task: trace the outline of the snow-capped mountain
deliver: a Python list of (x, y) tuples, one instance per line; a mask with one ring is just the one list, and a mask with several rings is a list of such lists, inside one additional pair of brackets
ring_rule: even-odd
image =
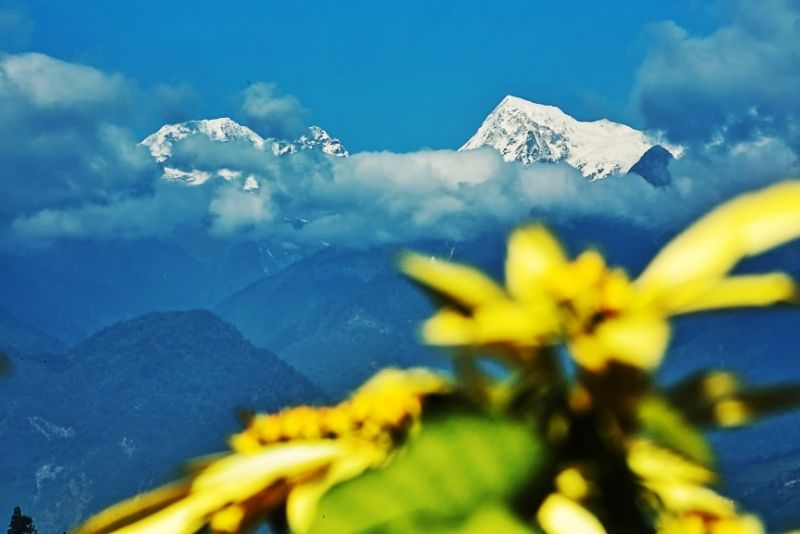
[(147, 147), (156, 162), (163, 163), (172, 156), (172, 147), (178, 141), (197, 135), (203, 135), (212, 140), (221, 142), (242, 141), (249, 142), (256, 148), (263, 150), (266, 143), (265, 139), (248, 127), (239, 124), (229, 118), (192, 120), (179, 123), (163, 125), (159, 130), (142, 140), (141, 144)]
[[(349, 153), (339, 140), (330, 136), (326, 131), (317, 126), (308, 127), (309, 133), (302, 135), (296, 140), (265, 138), (246, 126), (240, 124), (230, 118), (193, 120), (164, 125), (157, 131), (143, 139), (140, 144), (146, 146), (154, 160), (162, 166), (164, 179), (180, 181), (190, 185), (200, 185), (214, 176), (218, 176), (228, 181), (239, 179), (243, 175), (241, 171), (224, 168), (218, 169), (180, 168), (170, 164), (175, 143), (196, 136), (203, 136), (213, 141), (222, 143), (235, 142), (248, 144), (258, 151), (271, 151), (276, 157), (293, 154), (306, 150), (318, 151), (334, 157), (348, 157)], [(247, 190), (258, 189), (258, 181), (254, 175), (250, 174), (245, 177), (243, 188)]]
[[(539, 104), (509, 95), (487, 116), (478, 130), (459, 150), (469, 150), (489, 146), (498, 151), (507, 162), (517, 161), (523, 164), (564, 162), (576, 168), (588, 179), (598, 179), (629, 172), (639, 174), (656, 187), (670, 183), (668, 166), (670, 159), (680, 157), (683, 148), (669, 144), (657, 136), (637, 130), (626, 125), (603, 119), (595, 121), (579, 121), (556, 107)], [(318, 126), (309, 127), (308, 132), (293, 140), (265, 137), (225, 116), (217, 119), (192, 120), (163, 126), (140, 143), (149, 149), (152, 158), (162, 167), (164, 179), (195, 185), (200, 185), (215, 177), (230, 181), (240, 181), (244, 190), (258, 190), (260, 180), (257, 172), (226, 168), (205, 168), (190, 162), (176, 163), (177, 158), (173, 158), (173, 148), (176, 143), (194, 136), (201, 136), (219, 143), (236, 142), (281, 157), (309, 150), (335, 157), (348, 157), (349, 153), (340, 141)]]
[(682, 151), (680, 147), (671, 146), (656, 137), (622, 124), (603, 119), (589, 122), (579, 121), (556, 107), (538, 104), (509, 95), (488, 115), (479, 129), (459, 150), (467, 150), (490, 146), (500, 152), (506, 161), (518, 161), (526, 165), (538, 162), (564, 162), (578, 169), (586, 177), (593, 179), (604, 178), (612, 174), (628, 172), (651, 147), (658, 145), (663, 147), (674, 157), (679, 157)]
[[(317, 149), (328, 155), (340, 157), (345, 157), (349, 156), (349, 152), (343, 146), (339, 139), (333, 138), (324, 130), (317, 126), (309, 126), (310, 135), (301, 135), (297, 140), (292, 142), (282, 141), (274, 141), (278, 147), (278, 154), (281, 155), (291, 153), (295, 153), (301, 150), (312, 150)], [(276, 145), (272, 145), (274, 151)]]

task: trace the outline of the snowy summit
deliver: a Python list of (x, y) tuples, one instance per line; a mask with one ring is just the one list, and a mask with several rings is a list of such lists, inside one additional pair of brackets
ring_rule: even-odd
[(163, 125), (159, 130), (145, 138), (141, 143), (149, 149), (152, 157), (159, 163), (163, 163), (172, 156), (172, 146), (178, 141), (197, 135), (203, 135), (214, 141), (226, 142), (235, 141), (243, 141), (251, 143), (254, 147), (263, 150), (265, 145), (265, 139), (248, 127), (239, 124), (230, 118), (211, 119), (191, 120), (179, 123)]
[[(310, 126), (307, 133), (294, 140), (289, 140), (263, 137), (248, 127), (240, 124), (228, 117), (224, 118), (192, 120), (163, 126), (157, 131), (143, 139), (140, 144), (147, 147), (153, 159), (162, 166), (164, 179), (182, 181), (189, 185), (200, 185), (215, 175), (219, 176), (229, 181), (239, 178), (242, 173), (236, 170), (218, 169), (177, 168), (169, 162), (173, 155), (173, 146), (178, 142), (194, 136), (203, 136), (213, 141), (222, 143), (235, 142), (248, 144), (257, 150), (263, 151), (270, 150), (276, 157), (293, 154), (306, 150), (319, 151), (330, 156), (339, 157), (348, 157), (349, 153), (339, 140), (330, 136), (325, 130), (317, 126)], [(254, 177), (248, 175), (243, 188), (248, 190), (259, 189)]]
[(671, 146), (659, 139), (625, 125), (604, 119), (595, 121), (579, 121), (556, 107), (538, 104), (509, 95), (487, 116), (478, 130), (459, 150), (468, 150), (489, 146), (497, 150), (506, 161), (518, 161), (525, 165), (540, 162), (564, 162), (576, 168), (587, 178), (598, 179), (614, 174), (628, 172), (654, 146), (662, 146), (674, 157), (679, 157), (682, 151), (680, 147)]

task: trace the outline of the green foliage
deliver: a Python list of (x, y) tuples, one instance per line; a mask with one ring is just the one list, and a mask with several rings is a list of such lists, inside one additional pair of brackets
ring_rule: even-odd
[(410, 440), (407, 450), (385, 469), (373, 471), (336, 487), (321, 500), (317, 521), (310, 531), (314, 534), (329, 532), (382, 532), (386, 533), (431, 532), (471, 533), (476, 532), (532, 532), (518, 521), (511, 510), (515, 496), (530, 484), (545, 464), (544, 445), (528, 426), (517, 422), (460, 409), (423, 418), (420, 433)]

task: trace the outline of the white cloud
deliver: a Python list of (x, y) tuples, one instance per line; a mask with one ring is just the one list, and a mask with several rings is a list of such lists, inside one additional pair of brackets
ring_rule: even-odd
[(665, 130), (673, 140), (686, 143), (731, 142), (776, 135), (789, 139), (796, 149), (800, 141), (800, 97), (800, 4), (795, 0), (728, 0), (720, 3), (720, 11), (725, 23), (707, 36), (694, 36), (673, 22), (660, 23), (650, 28), (651, 45), (646, 58), (638, 72), (632, 98), (650, 128)]
[[(405, 243), (422, 238), (466, 239), (486, 231), (507, 228), (536, 216), (555, 223), (591, 217), (620, 219), (636, 225), (662, 229), (680, 226), (704, 209), (740, 191), (789, 176), (788, 172), (800, 170), (795, 154), (780, 140), (763, 138), (757, 141), (737, 144), (726, 153), (691, 154), (674, 164), (675, 184), (670, 188), (656, 190), (636, 175), (616, 175), (602, 181), (589, 182), (567, 164), (523, 166), (504, 162), (493, 149), (469, 151), (427, 150), (403, 154), (386, 152), (360, 153), (348, 158), (331, 158), (308, 152), (280, 158), (254, 150), (243, 159), (242, 173), (236, 178), (216, 176), (199, 187), (159, 181), (152, 190), (140, 195), (122, 194), (108, 201), (63, 209), (48, 209), (14, 220), (13, 230), (18, 237), (31, 240), (89, 236), (118, 237), (167, 236), (176, 229), (195, 226), (210, 234), (231, 239), (270, 239), (300, 243), (322, 241), (349, 245), (385, 242)], [(242, 154), (243, 146), (221, 144), (216, 162), (205, 152), (204, 165), (230, 163), (231, 156), (224, 153), (226, 145), (233, 154)], [(259, 181), (259, 188), (246, 190), (246, 177)], [(309, 221), (302, 225), (290, 224), (299, 218)]]
[[(534, 217), (560, 222), (595, 216), (619, 219), (638, 225), (660, 228), (681, 226), (692, 216), (739, 191), (799, 173), (800, 165), (791, 144), (782, 137), (763, 135), (691, 150), (671, 167), (676, 183), (670, 188), (656, 190), (636, 175), (622, 175), (591, 183), (566, 164), (524, 166), (506, 162), (491, 148), (472, 151), (424, 150), (408, 153), (377, 152), (359, 153), (347, 158), (332, 158), (311, 150), (280, 158), (245, 143), (221, 143), (193, 137), (174, 144), (171, 164), (188, 169), (229, 169), (237, 172), (211, 173), (208, 182), (194, 187), (162, 180), (160, 170), (121, 122), (110, 118), (130, 101), (130, 83), (119, 76), (32, 53), (0, 59), (0, 163), (5, 173), (0, 185), (0, 227), (5, 244), (39, 243), (62, 238), (116, 238), (165, 237), (183, 229), (206, 232), (227, 239), (273, 239), (285, 243), (315, 243), (364, 244), (384, 242), (406, 243), (422, 238), (462, 239), (511, 226)], [(251, 112), (269, 118), (273, 108), (296, 116), (298, 102), (276, 95), (274, 86), (259, 83), (249, 89)]]
[(105, 73), (91, 67), (60, 61), (41, 54), (0, 55), (0, 165), (4, 172), (0, 185), (0, 224), (13, 217), (47, 208), (62, 208), (91, 201), (104, 202), (111, 195), (127, 190), (133, 191), (147, 186), (150, 165), (146, 152), (138, 149), (128, 129), (120, 126), (128, 112), (133, 92), (131, 83), (118, 75)]
[(262, 135), (283, 138), (294, 138), (301, 134), (307, 124), (309, 112), (300, 102), (297, 98), (291, 95), (282, 95), (276, 83), (260, 82), (250, 85), (242, 92), (242, 111), (247, 123)]
[(239, 230), (270, 223), (274, 218), (274, 209), (268, 187), (260, 187), (257, 191), (253, 189), (246, 189), (247, 183), (240, 187), (229, 187), (224, 185), (218, 189), (216, 194), (208, 206), (208, 212), (214, 219), (210, 230), (213, 234), (227, 236)]
[(121, 97), (131, 90), (130, 83), (120, 74), (107, 74), (92, 67), (61, 61), (37, 52), (7, 56), (0, 58), (0, 85), (4, 92), (15, 91), (27, 98), (32, 105), (41, 108), (118, 105)]

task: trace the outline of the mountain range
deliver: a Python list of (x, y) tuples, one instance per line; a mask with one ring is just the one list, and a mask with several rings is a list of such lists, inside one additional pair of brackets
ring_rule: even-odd
[[(683, 148), (668, 143), (657, 134), (649, 134), (610, 120), (579, 121), (556, 107), (534, 103), (509, 94), (492, 110), (475, 133), (459, 150), (471, 150), (487, 147), (497, 150), (505, 161), (526, 165), (563, 162), (579, 170), (584, 177), (593, 180), (630, 172), (638, 174), (655, 186), (669, 184), (668, 161), (682, 156)], [(308, 150), (320, 152), (333, 157), (348, 157), (349, 153), (340, 140), (332, 137), (322, 128), (312, 125), (307, 133), (294, 140), (263, 137), (251, 129), (228, 118), (187, 121), (163, 126), (157, 131), (143, 139), (141, 144), (148, 148), (154, 161), (162, 167), (164, 179), (181, 181), (191, 185), (201, 185), (215, 176), (229, 181), (243, 179), (242, 187), (247, 190), (259, 188), (257, 176), (236, 169), (224, 168), (210, 169), (192, 165), (180, 166), (172, 164), (174, 146), (181, 141), (202, 138), (221, 143), (240, 143), (277, 156), (285, 156)]]
[[(16, 504), (34, 515), (42, 532), (61, 532), (85, 515), (121, 497), (165, 480), (180, 460), (224, 448), (224, 436), (237, 428), (232, 412), (238, 406), (271, 411), (285, 405), (337, 400), (382, 366), (447, 365), (440, 353), (418, 346), (414, 330), (431, 309), (425, 297), (394, 272), (391, 259), (396, 250), (389, 245), (298, 247), (281, 251), (268, 240), (229, 241), (189, 230), (162, 238), (105, 240), (79, 239), (59, 241), (46, 248), (0, 254), (0, 351), (11, 358), (13, 373), (0, 383), (0, 435), (7, 436), (0, 472), (0, 505), (10, 511)], [(655, 186), (669, 185), (669, 163), (682, 152), (657, 137), (610, 121), (581, 122), (556, 109), (507, 96), (460, 150), (495, 150), (514, 165), (566, 164), (577, 168), (589, 180), (612, 180), (626, 172), (637, 173)], [(142, 142), (165, 178), (199, 189), (210, 180), (226, 180), (252, 192), (262, 185), (257, 166), (276, 158), (348, 158), (342, 143), (317, 126), (292, 141), (265, 137), (228, 118), (167, 124)], [(766, 379), (773, 368), (762, 363), (768, 357), (790, 376), (800, 373), (794, 353), (796, 319), (784, 310), (756, 317), (711, 317), (698, 324), (680, 322), (661, 379), (671, 381), (700, 366), (740, 368), (755, 379)], [(793, 517), (800, 504), (790, 488), (800, 477), (791, 443), (800, 440), (796, 421), (784, 417), (748, 434), (746, 440), (716, 434), (724, 473), (738, 473), (731, 491), (748, 505), (766, 510), (777, 528)], [(637, 227), (616, 219), (597, 216), (553, 225), (572, 252), (601, 243), (608, 261), (635, 274), (669, 237), (664, 231)], [(430, 254), (470, 262), (502, 277), (504, 230), (498, 228), (464, 242), (412, 242), (405, 245)], [(242, 155), (254, 156), (246, 168), (197, 156), (228, 143), (242, 148)], [(789, 248), (757, 269), (799, 271), (800, 256)], [(307, 221), (299, 217), (285, 222), (301, 228)], [(764, 501), (775, 498), (774, 514)]]

